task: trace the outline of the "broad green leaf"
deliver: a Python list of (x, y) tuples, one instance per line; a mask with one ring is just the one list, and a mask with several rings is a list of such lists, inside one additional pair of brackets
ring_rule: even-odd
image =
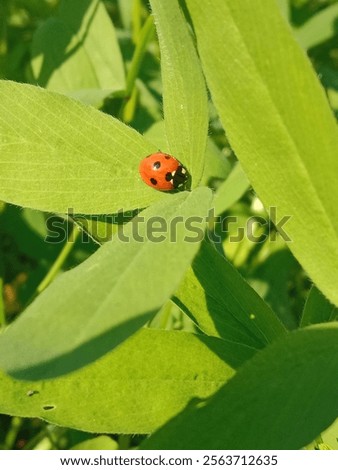
[(338, 4), (334, 4), (320, 11), (309, 19), (306, 23), (299, 28), (294, 30), (297, 39), (305, 49), (309, 49), (329, 39), (337, 34), (336, 24), (338, 20)]
[(338, 318), (338, 308), (331, 304), (319, 290), (314, 286), (313, 286), (310, 291), (307, 298), (302, 315), (300, 327), (304, 327), (313, 324), (320, 323), (336, 321)]
[[(334, 90), (332, 82), (331, 84), (330, 82), (328, 92), (328, 97), (330, 101), (330, 104), (335, 113), (335, 114), (338, 120), (338, 91)], [(338, 78), (336, 75), (336, 83), (338, 83)]]
[(151, 0), (150, 2), (155, 20), (161, 51), (161, 65), (163, 88), (163, 100), (166, 134), (170, 151), (175, 156), (186, 166), (192, 177), (192, 186), (196, 187), (201, 179), (203, 168), (208, 126), (208, 109), (206, 87), (195, 48), (185, 19), (181, 11), (177, 0), (164, 2), (160, 0)]
[[(268, 304), (278, 316), (287, 329), (293, 329), (297, 327), (299, 323), (298, 316), (295, 312), (297, 309), (297, 302), (301, 303), (302, 299), (295, 292), (296, 287), (294, 284), (301, 269), (298, 263), (291, 253), (285, 246), (284, 242), (277, 243), (271, 241), (270, 246), (265, 248), (269, 249), (269, 254), (266, 259), (262, 260), (254, 269), (250, 271), (249, 278), (250, 284), (256, 291)], [(294, 286), (291, 292), (290, 291), (290, 286)]]
[(208, 186), (216, 190), (228, 176), (231, 171), (231, 165), (230, 161), (226, 158), (225, 154), (221, 151), (210, 137), (208, 137), (207, 140), (205, 156), (205, 163), (203, 171), (202, 178), (200, 184), (203, 185)]
[(254, 350), (263, 347), (280, 335), (285, 333), (285, 329), (270, 308), (246, 282), (240, 275), (237, 270), (208, 243), (204, 242), (192, 265), (175, 295), (175, 301), (196, 323), (201, 330), (207, 334), (250, 346)]
[(329, 448), (336, 450), (338, 450), (338, 418), (331, 426), (322, 433), (321, 434), (321, 438), (324, 444), (325, 445), (329, 446)]
[(117, 233), (120, 228), (120, 224), (124, 224), (129, 222), (138, 211), (131, 211), (120, 214), (95, 216), (85, 216), (77, 215), (73, 217), (73, 221), (95, 242), (100, 245), (107, 242), (112, 240)]
[[(112, 90), (100, 89), (81, 89), (63, 93), (67, 96), (71, 98), (79, 101), (86, 105), (90, 105), (98, 109), (104, 106), (104, 101), (108, 96), (113, 97), (120, 97), (124, 92), (117, 91), (112, 93)], [(49, 87), (46, 88), (50, 89)]]
[(205, 219), (212, 200), (212, 192), (206, 188), (199, 188), (194, 191), (172, 195), (170, 205), (165, 201), (151, 207), (123, 227), (116, 238), (100, 247), (91, 257), (75, 268), (59, 276), (26, 310), (8, 329), (0, 338), (0, 366), (13, 375), (28, 378), (49, 377), (50, 373), (61, 374), (77, 368), (95, 359), (120, 343), (149, 320), (173, 294), (197, 251), (204, 233)]
[(32, 382), (17, 381), (2, 373), (0, 377), (0, 395), (7, 398), (0, 403), (0, 412), (16, 416), (39, 417), (59, 425), (97, 433), (150, 433), (181, 411), (191, 399), (205, 398), (217, 391), (234, 373), (234, 368), (247, 357), (247, 348), (208, 337), (201, 337), (183, 332), (142, 329), (116, 349), (88, 366), (58, 379)]
[(117, 90), (126, 89), (123, 62), (116, 36), (114, 27), (103, 3), (98, 0), (62, 0), (56, 17), (51, 17), (38, 28), (33, 37), (32, 48), (32, 66), (34, 82), (50, 90), (64, 93), (77, 90), (96, 90), (96, 99), (102, 100), (103, 89), (106, 96)]
[(241, 367), (234, 377), (211, 398), (207, 401), (186, 407), (183, 413), (174, 418), (144, 443), (143, 448), (161, 449), (299, 449), (310, 443), (314, 439), (336, 419), (338, 410), (338, 323), (327, 325), (320, 325), (294, 331), (258, 353)]
[(73, 213), (96, 214), (107, 214), (145, 207), (159, 199), (169, 199), (172, 195), (157, 191), (145, 185), (139, 175), (138, 167), (141, 159), (158, 149), (134, 130), (115, 119), (69, 98), (28, 85), (23, 85), (8, 81), (0, 81), (0, 199), (18, 205), (46, 211), (64, 213), (71, 209)]
[(238, 201), (248, 189), (250, 185), (248, 180), (240, 164), (241, 163), (237, 163), (231, 172), (228, 177), (219, 188), (215, 196), (215, 201), (214, 199), (215, 207), (215, 213), (220, 214), (224, 212), (231, 207), (234, 203)]
[(291, 0), (277, 0), (277, 2), (279, 6), (281, 12), (286, 19), (288, 19), (290, 15), (290, 8), (289, 1)]
[(162, 119), (156, 122), (145, 131), (144, 135), (146, 138), (157, 146), (158, 150), (169, 153), (170, 152), (168, 144), (165, 133), (165, 123)]
[(71, 448), (71, 450), (116, 450), (118, 449), (118, 445), (116, 441), (115, 441), (111, 438), (107, 436), (99, 436), (92, 439), (90, 439), (83, 441), (76, 445)]
[(338, 134), (336, 124), (322, 88), (306, 56), (293, 38), (285, 21), (281, 16), (276, 2), (268, 0), (206, 0), (202, 2), (187, 1), (197, 39), (198, 48), (211, 94), (227, 133), (227, 137), (252, 185), (266, 208), (277, 207), (281, 217), (290, 216), (287, 232), (291, 240), (289, 247), (312, 279), (329, 299), (338, 305), (338, 222), (337, 211), (338, 189), (336, 178), (338, 171)]
[(45, 243), (48, 234), (47, 223), (45, 217), (45, 213), (28, 209), (24, 209), (7, 204), (5, 211), (0, 214), (0, 226), (4, 227), (7, 233), (15, 239), (16, 245), (20, 252), (28, 256), (33, 256), (40, 259), (45, 259), (54, 260), (60, 248)]

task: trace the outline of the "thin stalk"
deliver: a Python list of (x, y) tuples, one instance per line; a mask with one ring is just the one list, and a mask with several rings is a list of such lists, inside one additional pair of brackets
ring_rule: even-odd
[(74, 225), (66, 243), (45, 277), (41, 282), (37, 288), (36, 293), (38, 295), (52, 282), (59, 272), (66, 260), (72, 250), (77, 239), (80, 233), (80, 229), (75, 225)]
[[(50, 450), (54, 449), (58, 450), (60, 448), (57, 443), (57, 439), (58, 439), (65, 433), (65, 428), (57, 428), (53, 425), (48, 424), (44, 422), (44, 428), (35, 435), (29, 440), (23, 448), (23, 450)], [(57, 431), (57, 438), (56, 438), (52, 435), (53, 431)]]
[(124, 104), (124, 105), (122, 109), (122, 121), (128, 124), (133, 120), (135, 113), (137, 105), (139, 93), (137, 88), (135, 87), (134, 87), (131, 94), (128, 99)]
[(0, 278), (0, 329), (6, 327), (6, 318), (4, 305), (3, 296), (3, 280), (1, 276)]
[(130, 122), (130, 117), (134, 115), (137, 101), (137, 92), (135, 89), (135, 82), (138, 76), (148, 45), (154, 34), (154, 24), (152, 16), (149, 16), (145, 22), (139, 35), (139, 37), (127, 74), (125, 94), (126, 98), (121, 107), (119, 114), (120, 119), (124, 120), (126, 117), (126, 122)]
[(5, 67), (7, 51), (7, 13), (8, 9), (7, 0), (0, 0), (0, 77), (5, 77), (5, 70), (4, 72)]
[(0, 3), (0, 58), (5, 56), (7, 53), (7, 21), (8, 1), (6, 0), (1, 0)]
[(5, 439), (5, 443), (6, 449), (12, 450), (15, 445), (15, 443), (17, 439), (18, 434), (21, 428), (23, 422), (22, 418), (17, 417), (13, 417), (11, 421), (10, 427), (8, 431)]
[(130, 65), (127, 75), (127, 80), (126, 93), (128, 97), (131, 94), (143, 60), (149, 42), (152, 38), (154, 33), (154, 25), (153, 16), (149, 15), (143, 26), (138, 39)]
[(137, 44), (139, 40), (139, 38), (141, 27), (141, 17), (142, 9), (141, 0), (133, 0), (132, 11), (132, 19), (131, 17), (132, 25), (132, 38), (134, 43)]
[(129, 435), (124, 435), (122, 434), (118, 436), (118, 440), (119, 450), (126, 450), (130, 449), (131, 440), (131, 436)]
[(0, 330), (6, 327), (6, 318), (4, 302), (3, 293), (4, 272), (3, 259), (3, 254), (1, 250), (0, 251)]

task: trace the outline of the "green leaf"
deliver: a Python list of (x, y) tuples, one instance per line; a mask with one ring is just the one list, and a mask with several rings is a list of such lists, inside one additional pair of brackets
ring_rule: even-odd
[(175, 295), (176, 302), (196, 323), (201, 330), (207, 334), (250, 346), (253, 354), (257, 348), (261, 348), (286, 331), (273, 312), (258, 295), (245, 281), (234, 267), (209, 244), (204, 242), (192, 265)]
[(171, 198), (171, 195), (148, 188), (140, 178), (138, 168), (140, 160), (158, 149), (134, 130), (115, 119), (66, 97), (31, 86), (0, 80), (0, 199), (18, 205), (47, 211), (64, 213), (71, 209), (74, 213), (97, 214), (107, 214), (145, 207), (159, 199)]
[(338, 318), (338, 308), (332, 305), (318, 289), (314, 285), (310, 291), (307, 298), (302, 315), (300, 326), (303, 327), (313, 324), (320, 323), (336, 321)]
[(224, 212), (230, 208), (233, 204), (239, 200), (248, 189), (250, 185), (248, 180), (240, 164), (241, 163), (237, 163), (233, 169), (228, 177), (220, 187), (217, 192), (215, 198), (215, 213), (220, 214)]
[[(338, 145), (337, 127), (323, 90), (305, 54), (296, 43), (280, 13), (276, 3), (269, 0), (237, 0), (208, 0), (201, 2), (187, 1), (197, 39), (199, 53), (214, 102), (227, 132), (227, 136), (251, 183), (266, 208), (277, 207), (280, 217), (292, 216), (287, 225), (287, 233), (291, 241), (288, 246), (316, 284), (331, 301), (338, 305), (338, 222), (337, 211), (338, 189), (336, 178), (338, 171), (337, 149)], [(325, 243), (318, 240), (318, 234)]]
[(160, 121), (157, 121), (146, 130), (144, 134), (145, 137), (156, 145), (158, 149), (162, 150), (161, 151), (169, 153), (169, 149), (165, 134), (165, 124), (163, 120), (158, 120)]
[(118, 445), (116, 441), (107, 436), (101, 436), (83, 441), (76, 445), (71, 448), (71, 450), (116, 450), (118, 449)]
[[(123, 63), (114, 27), (102, 2), (98, 0), (63, 0), (60, 4), (57, 16), (50, 18), (39, 27), (33, 36), (32, 49), (32, 67), (34, 78), (34, 82), (53, 91), (64, 92), (78, 90), (96, 90), (96, 99), (102, 100), (102, 90), (105, 90), (105, 96), (110, 94), (114, 91), (125, 89), (126, 85)], [(101, 90), (99, 96), (97, 90)]]
[(290, 286), (293, 286), (301, 269), (298, 263), (291, 253), (285, 246), (284, 242), (277, 243), (271, 241), (267, 258), (252, 270), (250, 270), (249, 279), (250, 284), (256, 291), (268, 304), (278, 316), (287, 329), (293, 329), (299, 326), (299, 315), (297, 309), (297, 301), (302, 303), (302, 299), (294, 294), (294, 290), (290, 292)]
[(205, 398), (217, 391), (234, 373), (234, 367), (247, 356), (246, 348), (212, 338), (202, 337), (183, 332), (143, 329), (131, 337), (118, 348), (86, 367), (58, 379), (32, 382), (17, 381), (2, 373), (0, 377), (0, 395), (7, 398), (0, 403), (0, 412), (17, 416), (38, 417), (59, 425), (97, 433), (150, 433), (181, 411), (191, 399)]
[(290, 14), (290, 8), (289, 1), (291, 0), (277, 0), (277, 3), (283, 16), (287, 19), (289, 18)]
[(208, 186), (214, 189), (218, 188), (221, 182), (227, 178), (231, 171), (231, 166), (230, 161), (226, 158), (224, 153), (221, 151), (210, 137), (208, 136), (207, 141), (205, 157), (205, 163), (202, 178), (200, 183), (203, 185)]
[(181, 414), (174, 418), (143, 444), (142, 448), (155, 449), (298, 449), (304, 447), (314, 439), (336, 419), (338, 406), (338, 323), (301, 329), (293, 332), (259, 352), (239, 370), (235, 376), (211, 398), (203, 403), (189, 405)]
[(325, 445), (329, 446), (330, 449), (338, 450), (338, 420), (336, 420), (332, 425), (321, 434), (321, 438), (324, 444)]
[(72, 219), (84, 232), (88, 234), (91, 239), (100, 245), (112, 240), (121, 227), (119, 225), (127, 223), (138, 213), (137, 209), (136, 211), (125, 212), (120, 214), (95, 216), (96, 215), (90, 216), (75, 215)]
[[(206, 188), (199, 188), (194, 191), (172, 195), (169, 204), (165, 201), (151, 207), (123, 227), (118, 237), (104, 245), (82, 264), (58, 277), (25, 311), (0, 338), (0, 366), (13, 375), (28, 378), (49, 377), (50, 373), (61, 374), (77, 368), (95, 359), (120, 343), (149, 320), (173, 294), (197, 251), (204, 234), (205, 219), (212, 200), (212, 192)], [(192, 219), (194, 228), (190, 223)]]
[(294, 30), (295, 35), (300, 43), (305, 49), (309, 49), (329, 39), (337, 34), (336, 23), (338, 19), (338, 4), (334, 4), (320, 11), (309, 19), (306, 23), (299, 28)]
[(161, 51), (161, 65), (163, 88), (163, 100), (166, 134), (170, 151), (175, 156), (186, 166), (192, 177), (192, 186), (196, 187), (202, 177), (208, 126), (208, 109), (206, 87), (195, 48), (185, 19), (181, 11), (177, 0), (166, 2), (159, 0), (151, 0), (150, 2), (155, 20)]

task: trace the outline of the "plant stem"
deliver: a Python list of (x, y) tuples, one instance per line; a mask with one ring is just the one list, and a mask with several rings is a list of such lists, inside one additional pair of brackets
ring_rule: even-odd
[(4, 268), (3, 265), (3, 254), (0, 250), (0, 330), (6, 326), (6, 317), (4, 304), (3, 291)]
[(6, 319), (4, 306), (3, 295), (3, 280), (1, 276), (0, 279), (0, 329), (5, 327), (6, 325)]
[(6, 0), (1, 0), (0, 3), (0, 78), (5, 77), (6, 59), (7, 51), (8, 47), (7, 42), (7, 21), (8, 1)]
[(164, 330), (168, 328), (170, 317), (171, 319), (172, 311), (172, 302), (170, 299), (162, 308), (162, 310), (160, 320), (160, 324), (159, 328)]
[(133, 0), (132, 11), (132, 16), (131, 20), (132, 24), (132, 38), (134, 43), (136, 44), (139, 42), (139, 38), (141, 27), (141, 1), (139, 0)]
[(131, 442), (131, 438), (130, 435), (124, 435), (122, 434), (118, 436), (118, 440), (119, 450), (128, 450), (130, 447)]
[(124, 122), (128, 124), (132, 121), (134, 117), (138, 99), (138, 94), (139, 96), (138, 89), (134, 87), (127, 101), (124, 102), (122, 109), (122, 117), (121, 115), (123, 122)]
[(148, 16), (138, 36), (138, 39), (130, 65), (128, 69), (125, 94), (126, 98), (122, 105), (119, 115), (122, 120), (126, 117), (126, 122), (130, 122), (134, 114), (137, 102), (137, 93), (135, 89), (135, 83), (149, 42), (153, 36), (154, 30), (153, 16)]
[(126, 93), (128, 97), (131, 93), (133, 88), (141, 66), (146, 50), (147, 46), (153, 35), (154, 31), (154, 26), (153, 17), (149, 15), (143, 26), (138, 39), (130, 65), (127, 76), (127, 82)]
[(11, 450), (12, 450), (15, 445), (15, 443), (23, 421), (22, 418), (17, 417), (13, 417), (11, 421), (10, 427), (8, 431), (5, 439), (5, 443), (6, 449)]
[(73, 248), (76, 241), (80, 233), (80, 229), (75, 224), (66, 242), (66, 243), (45, 277), (41, 282), (37, 288), (36, 293), (37, 295), (41, 293), (54, 279), (59, 272), (66, 260), (68, 256)]
[(51, 450), (55, 447), (54, 446), (52, 442), (48, 433), (48, 425), (47, 425), (29, 440), (26, 444), (22, 450)]

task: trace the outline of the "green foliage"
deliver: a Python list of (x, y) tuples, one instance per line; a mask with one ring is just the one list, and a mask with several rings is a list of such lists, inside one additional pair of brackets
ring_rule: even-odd
[(157, 27), (161, 52), (161, 65), (163, 88), (163, 102), (166, 134), (170, 152), (190, 169), (193, 180), (193, 187), (197, 186), (202, 176), (204, 164), (203, 158), (206, 144), (208, 121), (207, 95), (201, 68), (187, 24), (177, 2), (164, 2), (160, 0), (150, 0)]
[(334, 4), (329, 7), (319, 12), (315, 15), (296, 31), (296, 36), (300, 43), (305, 49), (309, 49), (335, 36), (336, 34), (336, 23), (338, 15), (338, 4)]
[[(42, 381), (17, 381), (2, 373), (0, 384), (0, 395), (6, 394), (7, 400), (2, 406), (2, 412), (24, 416), (37, 416), (60, 425), (97, 433), (142, 433), (152, 432), (183, 409), (191, 399), (198, 397), (202, 400), (212, 394), (231, 377), (245, 347), (239, 347), (235, 351), (231, 344), (212, 338), (206, 338), (202, 342), (199, 337), (188, 333), (175, 331), (167, 332), (159, 330), (144, 329), (129, 338), (123, 345), (92, 364), (56, 380)], [(177, 354), (185, 357), (185, 361), (176, 361)]]
[[(184, 220), (191, 214), (204, 219), (211, 204), (211, 191), (207, 188), (198, 188), (192, 192), (184, 192), (173, 196), (169, 206), (166, 201), (149, 208), (142, 213), (143, 221), (138, 231), (134, 223), (127, 224), (119, 237), (104, 245), (83, 263), (62, 275), (31, 304), (23, 315), (2, 335), (0, 343), (0, 363), (2, 368), (8, 372), (25, 379), (30, 378), (50, 377), (53, 369), (53, 374), (60, 375), (79, 367), (95, 359), (120, 343), (150, 319), (172, 295), (198, 249), (199, 243), (193, 239), (182, 223), (176, 224), (173, 232), (172, 218), (179, 216)], [(148, 223), (159, 214), (169, 223), (162, 234), (163, 240), (160, 242), (150, 238), (147, 233)], [(17, 344), (24, 345), (23, 354), (17, 355)], [(159, 260), (166, 260), (160, 264), (157, 274), (155, 267)], [(69, 337), (69, 330), (77, 333)], [(31, 327), (36, 333), (31, 337)], [(203, 233), (203, 223), (200, 227)], [(175, 237), (175, 243), (171, 237)]]
[[(6, 449), (190, 449), (262, 449), (337, 448), (337, 327), (338, 290), (337, 161), (338, 137), (334, 114), (338, 115), (337, 4), (324, 0), (205, 0), (142, 1), (138, 0), (6, 0), (0, 4), (0, 147), (0, 359), (0, 447)], [(158, 150), (175, 155), (190, 173), (189, 182), (182, 191), (159, 192), (145, 185), (139, 175), (139, 161)]]
[(298, 449), (307, 444), (334, 421), (338, 404), (337, 388), (338, 384), (336, 371), (338, 366), (338, 323), (296, 331), (266, 348), (240, 369), (235, 376), (210, 399), (201, 404), (188, 407), (144, 443), (143, 448), (198, 449)]
[[(138, 166), (140, 158), (156, 151), (156, 147), (147, 141), (138, 133), (117, 120), (62, 95), (44, 91), (36, 87), (4, 81), (0, 84), (0, 131), (2, 136), (1, 167), (1, 184), (0, 197), (4, 200), (27, 207), (64, 214), (70, 208), (76, 213), (94, 214), (110, 213), (147, 206), (152, 202), (166, 196), (145, 186), (138, 176)], [(39, 166), (39, 172), (35, 171)]]
[(176, 295), (178, 304), (197, 324), (206, 334), (244, 344), (255, 349), (261, 348), (285, 332), (275, 315), (250, 286), (246, 284), (237, 271), (214, 248), (207, 244), (203, 244)]
[(329, 302), (317, 288), (313, 286), (310, 291), (307, 299), (304, 308), (301, 320), (301, 325), (302, 327), (318, 323), (322, 323), (336, 321), (338, 317), (338, 309)]
[(48, 19), (35, 32), (32, 43), (32, 67), (34, 83), (54, 91), (69, 91), (75, 96), (94, 104), (99, 97), (103, 98), (116, 91), (124, 90), (126, 86), (122, 58), (115, 31), (104, 5), (97, 0), (75, 0), (71, 2), (61, 1), (57, 16)]
[(76, 445), (71, 448), (73, 450), (114, 450), (118, 449), (118, 445), (114, 440), (107, 436), (100, 436), (95, 438), (82, 441), (82, 442)]
[(221, 214), (229, 209), (236, 201), (240, 199), (249, 187), (249, 183), (247, 178), (239, 162), (235, 166), (228, 177), (218, 189), (215, 199), (215, 214)]
[[(290, 248), (319, 287), (333, 302), (338, 303), (338, 294), (336, 280), (338, 276), (338, 229), (336, 215), (338, 161), (336, 157), (338, 145), (337, 127), (322, 89), (306, 58), (295, 42), (280, 15), (274, 2), (258, 0), (253, 8), (250, 0), (235, 3), (221, 0), (198, 2), (187, 0), (197, 38), (199, 51), (212, 95), (232, 146), (258, 195), (266, 207), (278, 207), (279, 217), (290, 216), (287, 231), (290, 238)], [(263, 26), (262, 19), (264, 17), (264, 46), (261, 41), (262, 32), (260, 27), (252, 27), (252, 23)], [(325, 243), (316, 243), (319, 231), (325, 239)], [(245, 72), (246, 81), (237, 79)], [(223, 24), (223, 18), (227, 18), (227, 28)], [(222, 64), (219, 59), (222, 50)], [(310, 109), (316, 112), (305, 112)]]

